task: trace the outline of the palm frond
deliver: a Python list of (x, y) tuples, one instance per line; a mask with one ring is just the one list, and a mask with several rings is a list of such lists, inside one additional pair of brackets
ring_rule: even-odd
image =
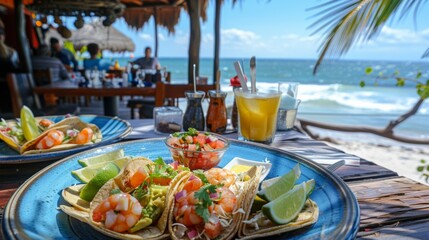
[(428, 0), (331, 0), (312, 8), (311, 10), (320, 9), (313, 17), (318, 17), (315, 22), (308, 28), (315, 28), (313, 35), (322, 31), (324, 36), (323, 42), (319, 48), (319, 56), (312, 73), (316, 73), (321, 63), (326, 56), (341, 56), (349, 51), (354, 44), (367, 41), (374, 37), (380, 32), (386, 21), (395, 16), (399, 11), (403, 17), (414, 9), (414, 13), (416, 14), (420, 6)]
[(429, 57), (429, 47), (423, 54), (421, 58), (425, 58)]

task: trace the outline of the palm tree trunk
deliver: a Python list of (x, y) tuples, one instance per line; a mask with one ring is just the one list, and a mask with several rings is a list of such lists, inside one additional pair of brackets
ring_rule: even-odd
[(155, 51), (154, 55), (157, 59), (158, 55), (158, 24), (157, 13), (157, 9), (158, 8), (154, 7), (154, 21), (155, 27), (154, 25), (155, 29)]
[(219, 65), (220, 45), (220, 27), (221, 9), (221, 5), (222, 1), (220, 0), (216, 0), (215, 18), (215, 22), (214, 45), (214, 56), (213, 75), (213, 83), (216, 84), (217, 77), (217, 73), (219, 69)]
[(193, 83), (193, 64), (196, 64), (196, 76), (199, 76), (199, 61), (201, 33), (200, 24), (200, 1), (191, 0), (187, 0), (188, 9), (190, 17), (190, 37), (188, 53), (188, 83), (191, 84)]

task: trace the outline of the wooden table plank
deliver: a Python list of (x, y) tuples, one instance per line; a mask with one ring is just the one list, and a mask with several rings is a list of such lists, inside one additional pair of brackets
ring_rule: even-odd
[(399, 222), (389, 225), (374, 229), (368, 229), (365, 231), (359, 232), (357, 238), (362, 240), (371, 239), (383, 240), (394, 239), (409, 240), (424, 239), (428, 239), (428, 235), (429, 223), (428, 219), (420, 219), (422, 220), (417, 220), (405, 222)]
[[(392, 228), (392, 224), (405, 223), (410, 227), (414, 221), (422, 219), (429, 220), (429, 186), (424, 185), (403, 177), (397, 177), (397, 178), (377, 180), (354, 183), (348, 184), (356, 196), (358, 200), (361, 212), (361, 216), (360, 231), (363, 236), (368, 231), (372, 232), (374, 231), (383, 232), (379, 229), (384, 229), (383, 225), (388, 229)], [(410, 232), (410, 234), (415, 234)]]

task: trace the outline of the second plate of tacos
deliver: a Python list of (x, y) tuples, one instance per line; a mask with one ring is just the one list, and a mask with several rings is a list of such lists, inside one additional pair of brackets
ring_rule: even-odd
[(161, 158), (153, 161), (146, 158), (139, 157), (131, 160), (121, 171), (116, 177), (110, 180), (99, 189), (93, 200), (89, 203), (79, 198), (79, 192), (83, 185), (73, 186), (64, 190), (62, 196), (71, 206), (61, 205), (60, 207), (66, 214), (92, 226), (96, 230), (108, 236), (120, 239), (162, 239), (169, 238), (166, 230), (169, 210), (171, 206), (174, 193), (177, 191), (178, 184), (182, 178), (188, 174), (187, 169), (177, 165), (173, 166), (165, 164)]
[(187, 174), (181, 181), (176, 193), (172, 196), (174, 199), (170, 212), (168, 227), (172, 239), (233, 239), (238, 230), (238, 223), (243, 220), (245, 213), (249, 209), (245, 209), (243, 203), (247, 197), (247, 193), (254, 179), (259, 182), (262, 169), (261, 167), (254, 167), (244, 174), (237, 175), (227, 169), (213, 168), (206, 171), (197, 170)]
[(55, 123), (48, 119), (42, 118), (36, 118), (34, 125), (31, 129), (33, 138), (30, 138), (24, 134), (23, 124), (13, 120), (9, 121), (2, 120), (0, 123), (0, 139), (4, 141), (13, 149), (21, 154), (34, 154), (48, 152), (52, 152), (69, 149), (85, 145), (97, 143), (102, 140), (102, 135), (100, 130), (96, 125), (84, 122), (78, 117), (68, 117), (57, 123)]
[[(68, 117), (57, 123), (53, 123), (49, 125), (45, 125), (44, 131), (37, 137), (25, 143), (20, 149), (20, 154), (33, 154), (46, 152), (50, 152), (74, 148), (79, 146), (97, 143), (102, 140), (102, 135), (100, 129), (95, 125), (84, 122), (78, 117)], [(40, 126), (41, 121), (39, 123)]]

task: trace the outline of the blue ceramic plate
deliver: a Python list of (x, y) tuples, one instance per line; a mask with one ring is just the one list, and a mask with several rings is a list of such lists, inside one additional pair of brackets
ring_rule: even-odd
[[(161, 156), (167, 161), (172, 161), (169, 151), (161, 139), (147, 139), (120, 143), (101, 147), (77, 154), (55, 163), (45, 168), (25, 182), (15, 193), (10, 200), (4, 211), (4, 217), (2, 223), (4, 238), (6, 239), (107, 239), (104, 235), (97, 232), (87, 225), (71, 218), (58, 209), (59, 205), (66, 204), (61, 197), (61, 190), (79, 182), (71, 176), (71, 171), (79, 168), (78, 159), (100, 154), (123, 148), (127, 156), (148, 156), (151, 160)], [(320, 211), (319, 219), (315, 224), (306, 228), (278, 236), (270, 237), (272, 239), (352, 239), (356, 236), (359, 225), (359, 209), (356, 199), (351, 191), (341, 179), (314, 162), (287, 152), (257, 144), (253, 144), (232, 140), (230, 146), (219, 165), (224, 167), (233, 157), (238, 157), (260, 161), (266, 158), (273, 164), (270, 172), (267, 178), (275, 177), (283, 174), (290, 170), (296, 163), (300, 163), (302, 173), (299, 182), (315, 178), (316, 186), (311, 198), (318, 204)]]
[[(128, 122), (116, 117), (111, 117), (91, 115), (80, 115), (81, 120), (85, 122), (94, 124), (98, 126), (102, 133), (102, 141), (96, 144), (90, 145), (60, 151), (30, 155), (21, 155), (17, 152), (9, 147), (7, 144), (0, 140), (0, 164), (10, 164), (25, 163), (47, 161), (59, 159), (92, 148), (97, 147), (118, 141), (130, 134), (132, 130), (131, 126)], [(64, 116), (48, 116), (44, 117), (55, 122), (58, 122), (64, 118)]]

